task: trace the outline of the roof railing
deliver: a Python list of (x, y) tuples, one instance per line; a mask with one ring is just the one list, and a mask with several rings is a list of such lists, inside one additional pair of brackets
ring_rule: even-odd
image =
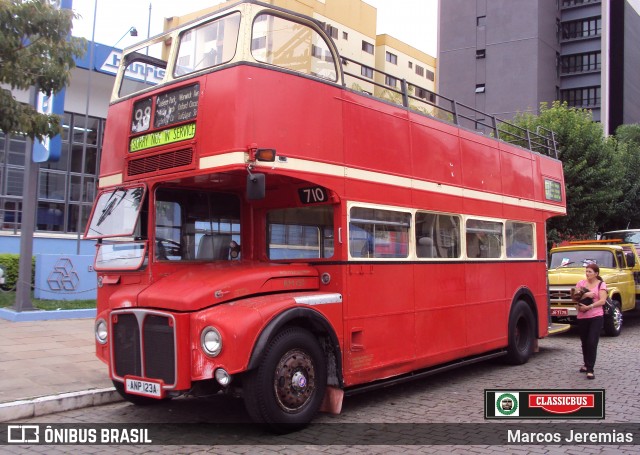
[[(504, 142), (510, 143), (547, 156), (558, 158), (556, 135), (552, 131), (542, 127), (538, 127), (535, 132), (453, 100), (389, 74), (346, 57), (341, 57), (346, 88), (366, 94), (404, 107), (437, 119), (446, 121), (467, 129), (473, 130), (477, 133), (491, 136)], [(358, 65), (359, 74), (348, 68), (352, 64)], [(359, 81), (363, 82), (366, 86), (360, 86)], [(373, 77), (366, 76), (362, 74), (368, 74)], [(366, 88), (373, 89), (369, 92)]]

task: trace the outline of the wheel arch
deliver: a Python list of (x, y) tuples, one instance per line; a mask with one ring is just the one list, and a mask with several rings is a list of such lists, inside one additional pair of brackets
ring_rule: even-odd
[(325, 354), (327, 365), (327, 384), (343, 387), (342, 358), (338, 339), (329, 321), (319, 312), (306, 307), (295, 307), (284, 311), (273, 318), (262, 331), (253, 347), (247, 367), (247, 371), (257, 368), (264, 352), (270, 340), (278, 333), (286, 327), (299, 327), (307, 330), (318, 339)]
[(520, 287), (516, 292), (513, 297), (511, 303), (509, 315), (508, 324), (510, 323), (514, 308), (516, 303), (520, 300), (524, 301), (530, 309), (534, 317), (534, 327), (535, 333), (539, 335), (540, 334), (538, 309), (536, 304), (536, 300), (533, 294), (529, 288), (525, 287)]

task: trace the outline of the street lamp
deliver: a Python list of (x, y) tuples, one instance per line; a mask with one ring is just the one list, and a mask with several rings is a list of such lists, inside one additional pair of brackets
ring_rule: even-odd
[[(81, 245), (81, 231), (83, 215), (84, 185), (84, 176), (86, 157), (86, 153), (88, 129), (89, 106), (90, 102), (92, 81), (92, 74), (94, 70), (94, 58), (95, 36), (97, 1), (99, 0), (94, 0), (94, 14), (92, 35), (89, 60), (89, 69), (87, 83), (86, 103), (85, 106), (83, 143), (81, 165), (82, 173), (80, 177), (80, 202), (78, 210), (76, 253), (78, 255), (80, 255)], [(128, 35), (135, 37), (138, 33), (137, 29), (132, 25), (125, 33), (111, 48), (115, 48), (118, 43)]]
[(111, 47), (115, 48), (119, 42), (123, 39), (128, 35), (134, 37), (138, 36), (138, 32), (136, 28), (133, 26), (129, 28), (121, 38), (116, 41), (116, 43)]

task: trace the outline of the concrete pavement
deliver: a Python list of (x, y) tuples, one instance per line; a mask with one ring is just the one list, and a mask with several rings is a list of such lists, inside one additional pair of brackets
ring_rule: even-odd
[(97, 359), (94, 352), (94, 318), (79, 319), (47, 320), (19, 322), (11, 322), (0, 318), (0, 405), (0, 422), (42, 415), (92, 405), (116, 401), (120, 398), (113, 388), (108, 375), (107, 366)]

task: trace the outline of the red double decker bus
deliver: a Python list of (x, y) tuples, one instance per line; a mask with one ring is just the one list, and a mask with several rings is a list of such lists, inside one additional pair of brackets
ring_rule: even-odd
[[(563, 169), (549, 136), (520, 130), (428, 91), (402, 82), (397, 90), (384, 85), (386, 73), (371, 75), (358, 62), (340, 57), (333, 42), (316, 20), (258, 2), (249, 1), (232, 5), (126, 50), (116, 81), (105, 132), (98, 194), (85, 236), (97, 240), (98, 306), (95, 328), (97, 356), (106, 363), (116, 389), (130, 402), (147, 403), (187, 394), (242, 393), (250, 416), (275, 428), (305, 425), (331, 395), (332, 410), (338, 412), (343, 394), (498, 356), (518, 365), (526, 362), (549, 327), (546, 269), (545, 220), (565, 213)], [(480, 134), (472, 128), (483, 125), (490, 134)]]

